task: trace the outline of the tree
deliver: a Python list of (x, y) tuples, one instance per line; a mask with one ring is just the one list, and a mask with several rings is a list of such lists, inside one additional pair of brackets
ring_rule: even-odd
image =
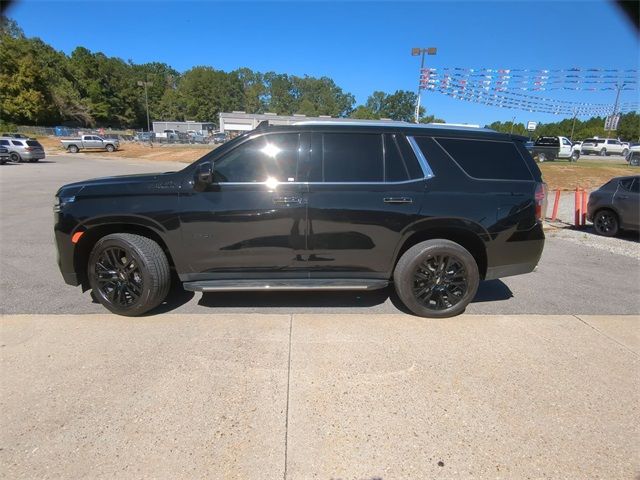
[(220, 112), (238, 110), (243, 107), (244, 95), (242, 83), (236, 73), (228, 73), (205, 66), (198, 66), (189, 70), (182, 75), (178, 85), (178, 97), (184, 109), (185, 119), (190, 120), (216, 122)]

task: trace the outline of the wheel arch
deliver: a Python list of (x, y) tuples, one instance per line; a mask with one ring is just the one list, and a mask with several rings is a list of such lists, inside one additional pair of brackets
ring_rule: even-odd
[(162, 249), (166, 256), (171, 268), (175, 268), (175, 264), (168, 246), (159, 231), (148, 225), (120, 221), (116, 222), (103, 223), (91, 226), (86, 229), (75, 246), (73, 258), (73, 265), (79, 281), (84, 291), (89, 288), (89, 284), (87, 276), (87, 266), (90, 254), (93, 248), (100, 238), (110, 234), (121, 233), (127, 233), (136, 234), (150, 239), (156, 242)]
[(439, 219), (437, 220), (429, 220), (417, 225), (409, 232), (396, 253), (394, 258), (393, 269), (394, 270), (400, 258), (408, 249), (421, 242), (434, 239), (444, 239), (452, 241), (459, 244), (469, 251), (476, 261), (481, 279), (484, 279), (487, 269), (487, 253), (485, 243), (482, 238), (487, 234), (480, 226), (470, 222), (458, 219)]

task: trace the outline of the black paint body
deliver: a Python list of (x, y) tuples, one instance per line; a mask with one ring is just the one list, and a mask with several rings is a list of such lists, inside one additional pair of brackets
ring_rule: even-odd
[[(411, 245), (428, 238), (449, 238), (462, 243), (477, 259), (482, 277), (488, 279), (532, 271), (540, 258), (544, 242), (542, 227), (535, 215), (535, 190), (542, 180), (538, 168), (523, 146), (523, 139), (484, 130), (394, 126), (302, 125), (259, 129), (225, 144), (179, 172), (104, 178), (66, 185), (56, 194), (63, 202), (55, 220), (55, 234), (60, 268), (67, 284), (86, 286), (86, 260), (92, 246), (101, 235), (122, 231), (137, 232), (151, 237), (161, 244), (182, 281), (244, 278), (355, 278), (390, 279), (399, 256)], [(311, 147), (326, 132), (393, 134), (403, 141), (409, 136), (420, 137), (423, 152), (434, 175), (402, 182), (328, 183), (309, 181), (318, 150)], [(194, 180), (200, 164), (217, 161), (251, 138), (274, 133), (299, 133), (300, 143), (300, 175), (296, 182), (275, 184), (259, 183), (232, 184), (215, 182), (202, 191), (197, 191)], [(434, 138), (481, 139), (514, 143), (532, 176), (530, 180), (482, 180), (471, 177), (440, 147)], [(390, 199), (410, 199), (412, 203), (386, 203)], [(76, 244), (71, 242), (75, 232), (85, 232)]]

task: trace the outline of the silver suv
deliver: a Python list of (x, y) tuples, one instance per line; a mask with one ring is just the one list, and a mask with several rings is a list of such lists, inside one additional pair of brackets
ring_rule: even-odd
[(40, 143), (35, 139), (6, 137), (0, 137), (0, 146), (7, 148), (12, 162), (36, 162), (41, 159), (45, 159), (45, 154), (44, 149)]

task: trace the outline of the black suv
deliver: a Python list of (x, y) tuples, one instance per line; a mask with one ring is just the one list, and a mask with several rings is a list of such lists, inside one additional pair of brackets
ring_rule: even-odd
[(544, 239), (541, 220), (547, 198), (539, 169), (522, 143), (527, 139), (484, 129), (372, 122), (346, 123), (328, 122), (300, 122), (291, 126), (261, 126), (221, 146), (179, 172), (104, 178), (65, 185), (56, 194), (55, 232), (60, 268), (66, 283), (93, 290), (93, 295), (110, 311), (125, 315), (139, 315), (161, 304), (169, 291), (172, 268), (187, 290), (203, 292), (237, 290), (372, 290), (393, 283), (400, 299), (416, 315), (431, 317), (459, 315), (474, 297), (480, 280), (532, 272), (542, 254)]

